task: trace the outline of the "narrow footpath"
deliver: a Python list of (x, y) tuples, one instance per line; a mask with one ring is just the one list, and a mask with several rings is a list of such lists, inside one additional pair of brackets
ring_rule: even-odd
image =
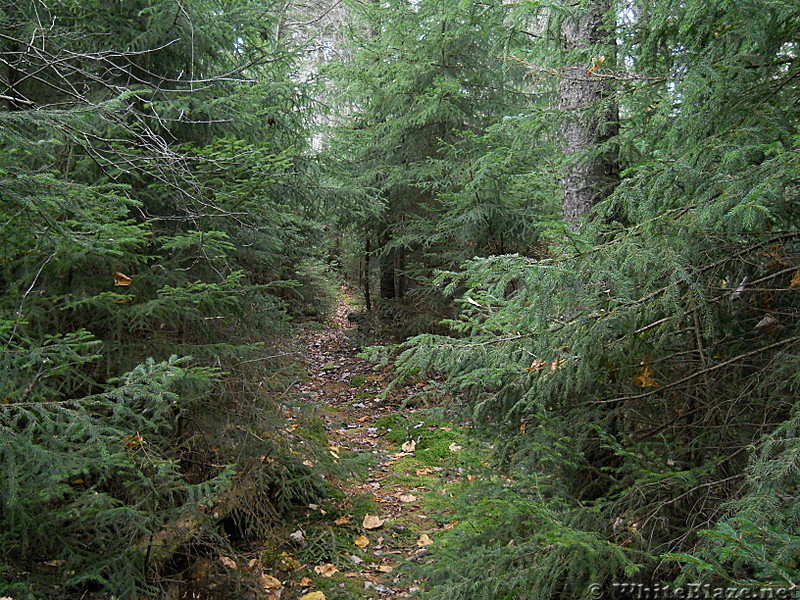
[(301, 548), (297, 553), (307, 573), (289, 597), (304, 600), (352, 600), (413, 597), (420, 593), (423, 583), (406, 574), (401, 566), (430, 560), (429, 551), (438, 534), (454, 526), (439, 505), (433, 517), (427, 511), (450, 496), (449, 485), (473, 480), (470, 463), (474, 462), (463, 428), (431, 415), (431, 411), (416, 408), (408, 401), (423, 389), (424, 382), (409, 382), (392, 390), (386, 399), (381, 397), (391, 378), (391, 368), (376, 369), (373, 364), (359, 357), (354, 340), (355, 326), (348, 317), (357, 310), (345, 293), (326, 327), (306, 332), (308, 380), (296, 385), (295, 394), (314, 410), (317, 425), (322, 425), (329, 455), (336, 463), (356, 465), (349, 474), (328, 478), (333, 491), (329, 504), (310, 507), (308, 519), (291, 535)]

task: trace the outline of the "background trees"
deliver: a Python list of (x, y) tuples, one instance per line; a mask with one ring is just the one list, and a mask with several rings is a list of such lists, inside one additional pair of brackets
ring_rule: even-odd
[(399, 299), (391, 306), (407, 308), (419, 327), (447, 311), (430, 282), (433, 269), (452, 267), (474, 255), (511, 252), (535, 243), (529, 199), (536, 189), (526, 190), (520, 198), (505, 192), (524, 187), (529, 165), (545, 152), (543, 147), (519, 142), (521, 128), (535, 130), (522, 111), (529, 101), (525, 88), (525, 70), (519, 62), (506, 60), (513, 49), (526, 45), (529, 38), (513, 20), (508, 7), (500, 2), (402, 2), (370, 3), (354, 7), (358, 28), (351, 43), (356, 48), (352, 59), (333, 69), (333, 79), (340, 87), (344, 111), (330, 146), (333, 153), (344, 158), (339, 167), (349, 183), (372, 193), (374, 208), (360, 227), (378, 264), (376, 285), (383, 300)]

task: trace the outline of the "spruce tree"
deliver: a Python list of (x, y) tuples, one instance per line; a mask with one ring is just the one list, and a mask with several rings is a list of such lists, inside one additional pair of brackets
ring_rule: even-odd
[[(793, 405), (798, 344), (795, 301), (798, 267), (797, 229), (798, 15), (796, 3), (651, 2), (612, 6), (606, 16), (616, 18), (617, 53), (601, 41), (579, 53), (551, 54), (563, 28), (561, 7), (543, 8), (540, 45), (526, 60), (546, 89), (577, 64), (575, 56), (589, 57), (587, 81), (603, 82), (605, 90), (581, 110), (585, 119), (607, 120), (610, 98), (619, 102), (619, 135), (610, 140), (597, 137), (579, 155), (584, 161), (619, 154), (620, 180), (613, 192), (594, 206), (595, 219), (576, 230), (552, 224), (536, 254), (479, 258), (438, 278), (461, 308), (448, 335), (422, 335), (402, 346), (400, 365), (408, 374), (437, 373), (477, 423), (498, 436), (499, 460), (513, 481), (489, 481), (461, 513), (477, 530), (465, 527), (442, 552), (448, 568), (431, 574), (436, 583), (431, 598), (583, 597), (589, 583), (691, 581), (760, 587), (792, 585), (796, 567), (783, 548), (795, 548), (797, 532), (793, 509), (795, 424)], [(547, 100), (533, 109), (549, 113), (555, 104)], [(489, 556), (491, 570), (475, 576)]]
[(0, 8), (0, 232), (0, 360), (4, 375), (0, 385), (0, 593), (13, 597), (164, 597), (175, 584), (170, 572), (197, 558), (198, 547), (210, 552), (230, 544), (220, 523), (229, 519), (242, 536), (265, 536), (281, 513), (320, 494), (323, 482), (284, 448), (278, 412), (261, 385), (281, 364), (274, 349), (290, 315), (324, 311), (328, 285), (312, 255), (320, 243), (313, 164), (306, 153), (307, 89), (296, 81), (298, 49), (275, 37), (273, 6), (259, 2), (141, 1), (114, 3), (18, 0)]
[(509, 8), (500, 2), (476, 3), (456, 1), (370, 4), (355, 8), (361, 33), (351, 41), (356, 50), (351, 61), (341, 63), (333, 74), (342, 87), (343, 121), (330, 143), (331, 151), (348, 159), (340, 168), (355, 189), (368, 190), (382, 207), (379, 217), (368, 209), (362, 226), (379, 265), (378, 288), (383, 299), (407, 298), (399, 304), (417, 313), (420, 324), (447, 308), (430, 284), (433, 269), (454, 266), (467, 258), (499, 249), (508, 252), (534, 242), (526, 224), (540, 207), (528, 199), (505, 199), (504, 189), (519, 185), (531, 164), (544, 150), (519, 143), (515, 134), (521, 127), (536, 128), (524, 119), (503, 121), (508, 115), (519, 115), (529, 100), (525, 92), (525, 71), (510, 53), (529, 39), (511, 19)]

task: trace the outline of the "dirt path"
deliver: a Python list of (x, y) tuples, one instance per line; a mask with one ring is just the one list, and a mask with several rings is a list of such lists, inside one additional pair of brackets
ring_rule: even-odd
[(303, 578), (296, 597), (306, 600), (372, 599), (413, 597), (420, 592), (421, 583), (399, 573), (402, 563), (424, 561), (438, 530), (451, 528), (453, 524), (429, 517), (423, 496), (435, 489), (439, 495), (443, 484), (467, 478), (458, 457), (464, 437), (455, 426), (403, 405), (406, 398), (421, 390), (422, 382), (397, 389), (386, 399), (379, 398), (391, 377), (390, 369), (376, 370), (372, 364), (360, 358), (352, 338), (354, 327), (347, 315), (355, 310), (345, 295), (327, 328), (307, 333), (307, 366), (310, 380), (297, 385), (296, 392), (312, 404), (324, 426), (329, 452), (336, 461), (349, 457), (370, 465), (350, 477), (332, 478), (330, 482), (339, 497), (328, 507), (312, 507), (316, 513), (305, 529), (302, 525), (294, 535), (305, 544), (316, 543), (323, 534), (333, 538), (340, 549), (330, 562), (307, 563), (308, 576)]

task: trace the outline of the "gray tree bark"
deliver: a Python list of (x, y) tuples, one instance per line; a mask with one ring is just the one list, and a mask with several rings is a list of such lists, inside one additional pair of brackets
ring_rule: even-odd
[[(567, 160), (563, 173), (563, 212), (565, 221), (573, 223), (588, 212), (595, 204), (610, 194), (618, 182), (619, 176), (618, 160), (615, 152), (608, 152), (588, 158), (583, 155), (593, 146), (609, 140), (618, 133), (618, 111), (616, 105), (608, 103), (608, 88), (594, 72), (600, 61), (600, 56), (593, 56), (578, 64), (573, 64), (564, 68), (560, 86), (560, 100), (559, 107), (564, 113), (562, 132), (565, 153)], [(561, 28), (563, 48), (568, 52), (586, 50), (598, 44), (613, 42), (603, 23), (604, 16), (610, 9), (610, 0), (595, 0), (578, 18), (566, 17)], [(606, 64), (613, 63), (613, 57), (606, 57)]]

